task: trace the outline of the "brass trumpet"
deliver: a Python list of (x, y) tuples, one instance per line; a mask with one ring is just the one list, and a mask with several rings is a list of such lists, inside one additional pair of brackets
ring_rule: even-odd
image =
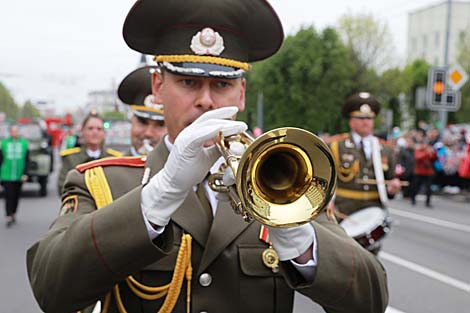
[[(333, 158), (328, 146), (317, 136), (305, 130), (296, 128), (287, 127), (273, 130), (266, 133), (255, 139), (245, 132), (235, 135), (224, 137), (220, 135), (217, 145), (226, 161), (219, 172), (209, 176), (209, 185), (214, 191), (228, 193), (233, 209), (248, 222), (254, 219), (263, 224), (274, 227), (292, 227), (306, 223), (314, 219), (328, 204), (335, 190), (336, 184), (336, 172)], [(235, 180), (235, 186), (225, 186), (223, 182), (223, 172), (228, 166), (232, 170)]]

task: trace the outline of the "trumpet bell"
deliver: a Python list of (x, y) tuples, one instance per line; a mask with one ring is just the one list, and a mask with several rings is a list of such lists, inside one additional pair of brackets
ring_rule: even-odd
[(236, 173), (236, 186), (242, 207), (249, 216), (264, 224), (274, 227), (291, 227), (300, 225), (311, 221), (326, 207), (334, 192), (336, 184), (336, 173), (333, 159), (328, 147), (320, 138), (310, 132), (297, 128), (286, 127), (273, 130), (266, 133), (256, 139), (249, 145), (239, 161)]

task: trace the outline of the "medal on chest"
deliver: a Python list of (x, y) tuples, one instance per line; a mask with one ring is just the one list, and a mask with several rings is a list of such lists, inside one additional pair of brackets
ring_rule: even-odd
[(260, 229), (260, 234), (259, 239), (269, 245), (269, 247), (263, 251), (262, 256), (262, 261), (265, 266), (271, 269), (273, 273), (277, 273), (279, 270), (279, 257), (276, 251), (273, 249), (271, 241), (269, 239), (269, 232), (268, 228), (263, 225), (262, 225)]

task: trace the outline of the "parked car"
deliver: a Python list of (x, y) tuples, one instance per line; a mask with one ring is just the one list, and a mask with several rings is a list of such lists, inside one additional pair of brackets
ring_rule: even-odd
[(38, 183), (40, 186), (39, 193), (42, 197), (47, 195), (47, 188), (48, 178), (53, 169), (53, 150), (51, 144), (51, 139), (44, 128), (40, 124), (39, 122), (31, 121), (26, 122), (19, 122), (19, 128), (20, 136), (28, 140), (29, 160), (28, 182)]

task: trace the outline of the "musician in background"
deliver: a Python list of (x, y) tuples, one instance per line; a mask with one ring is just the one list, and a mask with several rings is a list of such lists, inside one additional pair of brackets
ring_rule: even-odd
[(340, 218), (344, 218), (362, 209), (369, 207), (375, 207), (386, 208), (387, 199), (393, 197), (400, 189), (400, 181), (395, 176), (395, 166), (393, 150), (373, 135), (374, 125), (374, 119), (380, 111), (380, 104), (374, 96), (367, 92), (360, 92), (349, 97), (345, 102), (342, 108), (342, 116), (348, 119), (350, 129), (350, 133), (338, 135), (331, 141), (330, 145), (336, 164), (338, 177), (336, 194), (334, 206)]
[(80, 164), (107, 157), (117, 157), (122, 155), (122, 153), (118, 151), (105, 146), (105, 131), (103, 125), (103, 119), (93, 110), (84, 119), (81, 126), (80, 146), (63, 150), (60, 153), (62, 166), (61, 167), (57, 183), (59, 196), (61, 195), (63, 186), (68, 173)]
[(130, 105), (132, 111), (131, 124), (131, 146), (126, 154), (130, 156), (146, 155), (150, 153), (166, 132), (163, 113), (163, 106), (159, 104), (154, 104), (151, 85), (151, 75), (157, 70), (157, 66), (144, 66), (133, 71), (126, 76), (119, 85), (118, 92), (119, 99), (124, 103)]
[(130, 47), (142, 53), (155, 55), (160, 71), (152, 75), (152, 88), (156, 103), (163, 103), (168, 133), (147, 158), (112, 158), (84, 164), (68, 175), (59, 216), (48, 233), (29, 249), (27, 258), (29, 278), (38, 303), (45, 312), (74, 312), (102, 300), (104, 312), (172, 312), (176, 313), (191, 312), (258, 313), (293, 312), (294, 289), (321, 305), (327, 312), (346, 313), (354, 312), (369, 313), (384, 312), (388, 302), (386, 274), (378, 259), (360, 247), (342, 231), (334, 218), (323, 213), (309, 223), (289, 228), (268, 228), (255, 221), (247, 223), (233, 211), (228, 201), (218, 200), (214, 191), (208, 186), (207, 173), (213, 169), (219, 170), (220, 151), (211, 142), (221, 132), (226, 136), (247, 130), (246, 123), (233, 120), (237, 112), (244, 110), (246, 82), (244, 75), (250, 68), (249, 62), (266, 59), (279, 49), (284, 39), (281, 22), (267, 0), (213, 0), (192, 1), (140, 0), (132, 7), (124, 25), (124, 38)]

